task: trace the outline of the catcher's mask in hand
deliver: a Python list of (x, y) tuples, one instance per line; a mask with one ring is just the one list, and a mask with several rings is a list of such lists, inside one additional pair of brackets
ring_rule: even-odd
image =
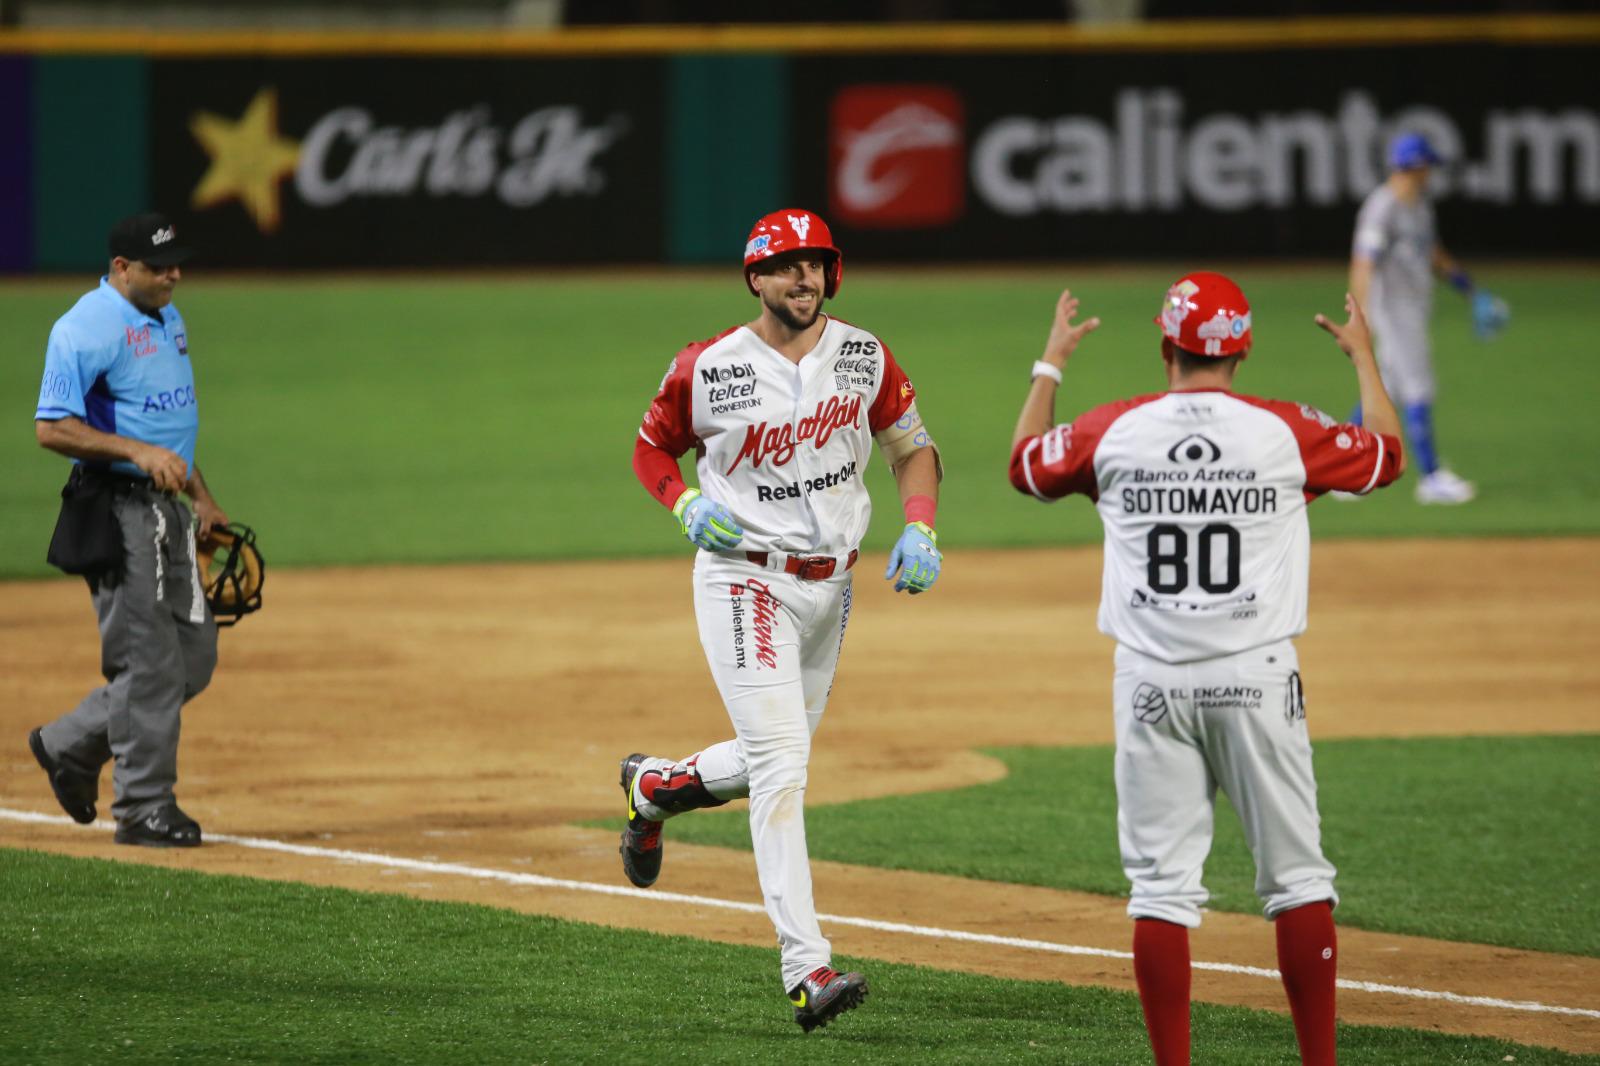
[(255, 532), (249, 527), (236, 522), (226, 526), (213, 527), (208, 536), (198, 547), (198, 562), (207, 600), (218, 626), (232, 626), (244, 615), (261, 609), (264, 578), (264, 562), (255, 544)]

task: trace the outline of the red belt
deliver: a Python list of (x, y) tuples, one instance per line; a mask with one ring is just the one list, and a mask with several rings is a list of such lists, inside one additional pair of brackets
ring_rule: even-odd
[[(819, 555), (802, 556), (789, 554), (784, 556), (783, 571), (796, 576), (803, 580), (825, 580), (837, 572), (849, 571), (857, 560), (859, 552), (853, 548), (845, 559), (841, 560), (831, 556)], [(745, 552), (747, 559), (758, 566), (767, 567), (773, 554), (766, 552)]]

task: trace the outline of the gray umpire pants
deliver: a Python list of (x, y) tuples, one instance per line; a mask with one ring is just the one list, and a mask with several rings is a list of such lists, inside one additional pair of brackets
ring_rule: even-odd
[(103, 686), (90, 693), (76, 709), (42, 728), (46, 751), (73, 767), (96, 776), (106, 761), (114, 758), (112, 814), (119, 820), (135, 820), (174, 802), (182, 706), (208, 685), (216, 662), (217, 630), (200, 585), (190, 513), (178, 500), (147, 487), (118, 487), (113, 505), (121, 526), (125, 557), (123, 571), (89, 583), (101, 633)]

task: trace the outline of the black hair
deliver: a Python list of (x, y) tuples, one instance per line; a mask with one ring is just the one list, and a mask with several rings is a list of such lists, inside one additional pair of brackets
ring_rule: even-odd
[(1237, 366), (1243, 357), (1243, 353), (1227, 356), (1204, 356), (1179, 347), (1173, 343), (1171, 347), (1180, 373), (1187, 375), (1200, 371), (1215, 369), (1226, 366), (1230, 372), (1236, 372)]

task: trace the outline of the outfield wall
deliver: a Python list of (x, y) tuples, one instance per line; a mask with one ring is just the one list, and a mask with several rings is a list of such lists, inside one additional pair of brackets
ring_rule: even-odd
[(151, 203), (175, 214), (210, 266), (287, 268), (725, 261), (737, 253), (753, 217), (783, 203), (824, 210), (855, 260), (904, 261), (1194, 255), (1342, 255), (1356, 204), (1382, 176), (1382, 145), (1396, 128), (1424, 129), (1456, 164), (1438, 174), (1440, 224), (1454, 246), (1473, 254), (1590, 255), (1600, 223), (1600, 105), (1592, 74), (1600, 54), (1600, 16), (1176, 23), (1102, 29), (1061, 26), (922, 26), (576, 30), (537, 34), (0, 34), (0, 138), (17, 149), (0, 156), (0, 271), (87, 269), (100, 263), (108, 222)]

